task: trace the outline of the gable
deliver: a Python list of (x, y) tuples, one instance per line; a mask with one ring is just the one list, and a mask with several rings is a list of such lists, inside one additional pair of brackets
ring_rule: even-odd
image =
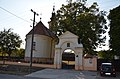
[[(34, 34), (41, 35), (50, 36), (48, 37), (56, 38), (55, 34), (50, 31), (41, 21), (38, 23), (37, 24), (34, 28)], [(25, 36), (30, 35), (33, 33), (33, 28), (32, 30)]]
[(59, 39), (63, 39), (70, 38), (68, 39), (73, 38), (78, 38), (78, 36), (68, 31), (67, 31), (64, 33), (60, 36), (59, 35)]

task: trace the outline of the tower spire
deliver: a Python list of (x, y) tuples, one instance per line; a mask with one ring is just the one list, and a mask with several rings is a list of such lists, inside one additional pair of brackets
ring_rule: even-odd
[(53, 5), (53, 12), (51, 13), (55, 13), (55, 5)]
[(50, 18), (51, 20), (52, 22), (55, 17), (55, 3), (53, 6), (52, 17)]
[(40, 22), (42, 18), (42, 11), (40, 14)]
[(55, 34), (56, 34), (55, 27), (56, 29), (56, 18), (55, 9), (55, 5), (53, 5), (53, 8), (52, 15), (49, 22), (48, 21), (49, 25), (49, 29)]

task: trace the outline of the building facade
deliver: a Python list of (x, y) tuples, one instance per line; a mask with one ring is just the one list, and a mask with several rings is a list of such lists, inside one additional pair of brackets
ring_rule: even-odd
[[(48, 29), (44, 26), (44, 24), (40, 21), (34, 28), (34, 36), (33, 47), (32, 51), (33, 49), (33, 58), (32, 58), (33, 60), (31, 61), (36, 62), (47, 62), (51, 60), (52, 61), (54, 57), (55, 45), (55, 40), (56, 36)], [(31, 49), (32, 36), (33, 28), (26, 36), (26, 40), (25, 55), (25, 61), (30, 61)]]

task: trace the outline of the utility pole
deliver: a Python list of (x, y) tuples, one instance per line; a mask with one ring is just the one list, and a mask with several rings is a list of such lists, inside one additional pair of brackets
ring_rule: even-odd
[(30, 72), (32, 67), (32, 63), (33, 51), (33, 46), (34, 36), (34, 32), (35, 20), (35, 15), (39, 16), (37, 15), (40, 15), (31, 9), (31, 12), (35, 13), (34, 14), (33, 24), (33, 28), (32, 31), (33, 29), (32, 34), (32, 38), (31, 43), (31, 47), (30, 60)]

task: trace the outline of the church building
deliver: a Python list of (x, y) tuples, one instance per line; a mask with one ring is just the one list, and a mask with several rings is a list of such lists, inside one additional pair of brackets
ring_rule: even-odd
[[(41, 21), (38, 23), (37, 24), (34, 28), (34, 34), (33, 49), (33, 56), (32, 61), (35, 62), (46, 62), (50, 60), (53, 60), (55, 48), (55, 40), (56, 36), (45, 26), (44, 25)], [(31, 48), (31, 44), (32, 36), (33, 28), (26, 36), (26, 40), (25, 55), (25, 61), (30, 61)]]
[[(70, 62), (73, 62), (73, 64), (72, 64), (75, 70), (97, 70), (97, 63), (96, 65), (97, 58), (95, 57), (83, 57), (83, 47), (82, 43), (78, 43), (79, 38), (78, 36), (74, 34), (69, 31), (67, 31), (58, 37), (58, 39), (56, 35), (55, 35), (57, 31), (56, 30), (55, 25), (55, 10), (53, 6), (53, 8), (52, 17), (50, 19), (52, 20), (48, 22), (49, 24), (49, 29), (40, 21), (34, 28), (34, 33), (33, 48), (33, 52), (32, 61), (35, 62), (52, 62), (53, 69), (54, 68), (55, 68), (59, 69), (64, 67), (64, 63), (65, 65), (67, 60), (69, 66)], [(31, 47), (32, 37), (33, 29), (26, 35), (26, 39), (25, 56), (25, 61), (30, 61), (31, 51)], [(65, 50), (72, 50), (72, 52), (69, 52)], [(56, 32), (53, 31), (54, 29)], [(56, 38), (58, 40), (56, 41)], [(59, 43), (55, 43), (57, 42), (58, 42)]]

